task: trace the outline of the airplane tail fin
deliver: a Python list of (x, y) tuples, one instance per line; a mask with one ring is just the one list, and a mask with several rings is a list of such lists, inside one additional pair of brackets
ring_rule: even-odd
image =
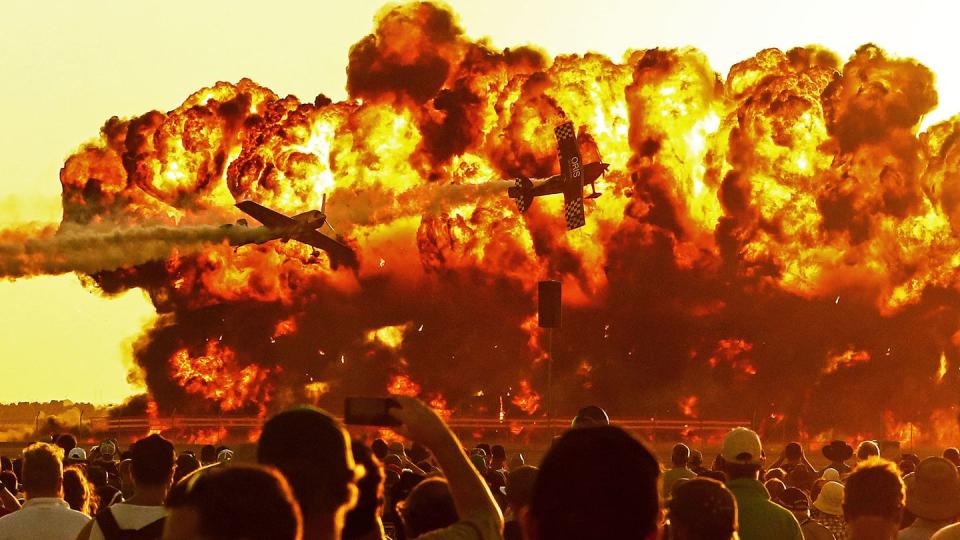
[(532, 191), (534, 186), (531, 180), (525, 177), (520, 177), (515, 180), (515, 186), (508, 189), (508, 195), (515, 200), (519, 210), (522, 213), (526, 212), (532, 205), (534, 200), (534, 196)]

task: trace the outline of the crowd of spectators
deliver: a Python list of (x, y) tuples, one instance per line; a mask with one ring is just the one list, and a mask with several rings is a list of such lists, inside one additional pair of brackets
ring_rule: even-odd
[(766, 540), (960, 540), (960, 452), (954, 447), (927, 459), (882, 448), (874, 441), (861, 441), (856, 450), (841, 440), (820, 447), (826, 467), (815, 468), (799, 443), (788, 443), (777, 459), (769, 461), (757, 432), (739, 427), (726, 434), (712, 466), (705, 468), (702, 454), (681, 443), (673, 447), (668, 464), (662, 465), (644, 443), (610, 422), (605, 412), (595, 406), (582, 409), (569, 429), (553, 441), (538, 466), (528, 465), (522, 453), (508, 454), (503, 446), (482, 444), (466, 449), (437, 413), (417, 399), (398, 396), (389, 414), (401, 425), (393, 430), (408, 442), (354, 439), (335, 417), (317, 408), (305, 407), (283, 411), (265, 422), (250, 463), (236, 458), (233, 449), (208, 445), (178, 454), (173, 444), (158, 433), (138, 439), (124, 452), (117, 440), (107, 440), (85, 451), (71, 434), (28, 445), (16, 458), (0, 458), (0, 539), (327, 540), (571, 540), (575, 539)]

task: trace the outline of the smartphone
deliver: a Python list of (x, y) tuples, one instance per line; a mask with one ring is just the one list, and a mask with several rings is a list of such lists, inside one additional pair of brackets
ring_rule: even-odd
[(390, 408), (399, 408), (399, 404), (395, 400), (388, 398), (350, 397), (345, 399), (344, 420), (346, 424), (390, 427), (402, 424), (388, 413)]

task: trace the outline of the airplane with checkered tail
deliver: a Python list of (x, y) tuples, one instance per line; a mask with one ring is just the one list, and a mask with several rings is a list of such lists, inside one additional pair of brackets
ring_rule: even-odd
[(557, 126), (554, 130), (557, 141), (561, 173), (545, 179), (516, 178), (514, 186), (508, 188), (508, 194), (516, 203), (521, 213), (526, 212), (532, 205), (536, 197), (547, 195), (562, 193), (564, 198), (564, 214), (567, 230), (573, 230), (585, 225), (584, 186), (590, 183), (591, 191), (585, 198), (594, 199), (602, 195), (595, 189), (595, 181), (608, 170), (609, 164), (601, 162), (583, 164), (573, 122), (566, 122)]

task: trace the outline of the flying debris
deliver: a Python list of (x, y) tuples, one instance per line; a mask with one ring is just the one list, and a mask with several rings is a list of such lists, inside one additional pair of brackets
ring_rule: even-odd
[(531, 179), (524, 177), (516, 178), (515, 186), (508, 188), (508, 195), (515, 200), (521, 213), (525, 212), (532, 206), (534, 198), (539, 196), (562, 193), (564, 197), (564, 212), (567, 230), (573, 230), (585, 225), (585, 215), (583, 199), (583, 191), (585, 183), (589, 183), (592, 191), (586, 198), (595, 199), (601, 195), (595, 188), (595, 181), (608, 170), (609, 164), (600, 161), (583, 165), (573, 123), (566, 122), (553, 129), (557, 140), (561, 173), (546, 179)]
[[(263, 228), (271, 233), (266, 240), (281, 239), (286, 242), (293, 239), (326, 252), (330, 256), (331, 266), (335, 269), (341, 265), (353, 268), (358, 268), (358, 260), (354, 250), (337, 240), (323, 234), (319, 230), (325, 223), (334, 233), (336, 232), (327, 220), (325, 210), (326, 196), (324, 195), (320, 210), (310, 210), (290, 217), (270, 209), (250, 200), (242, 201), (236, 204), (237, 208), (264, 224)], [(242, 219), (237, 222), (237, 226), (247, 226), (246, 220)], [(234, 225), (225, 225), (229, 227)]]

